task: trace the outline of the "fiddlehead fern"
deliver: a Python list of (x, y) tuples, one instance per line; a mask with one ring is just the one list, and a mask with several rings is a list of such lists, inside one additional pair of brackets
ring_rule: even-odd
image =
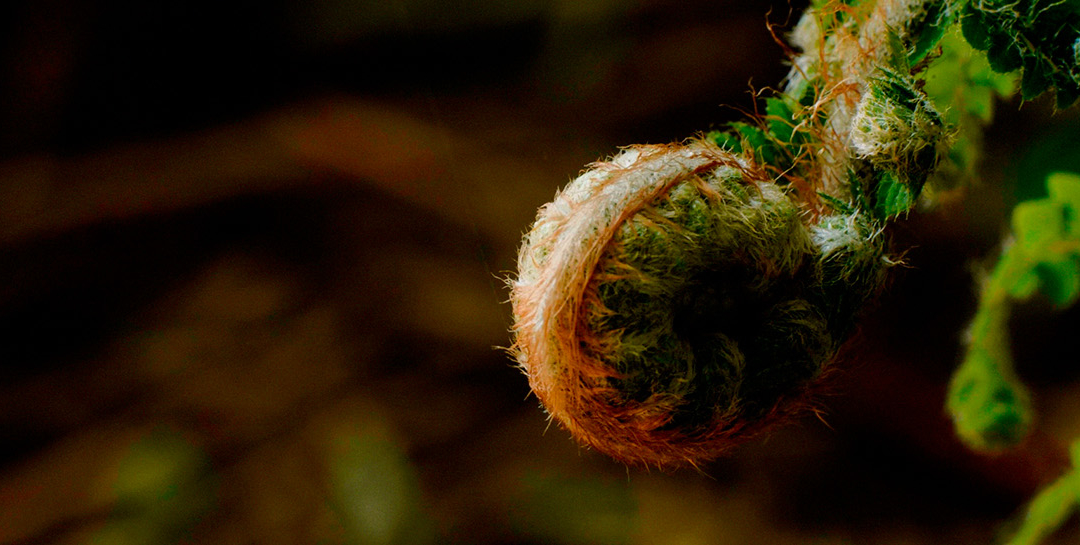
[(878, 286), (888, 262), (870, 224), (854, 213), (823, 216), (812, 223), (782, 187), (746, 160), (703, 140), (679, 146), (634, 147), (584, 173), (542, 210), (521, 251), (519, 276), (513, 287), (517, 343), (514, 348), (534, 390), (552, 416), (584, 442), (619, 459), (633, 463), (664, 465), (697, 462), (713, 458), (771, 421), (801, 408), (808, 385), (822, 374), (851, 327), (854, 313)]
[[(810, 405), (808, 397), (851, 332), (858, 312), (879, 288), (890, 263), (881, 234), (882, 222), (911, 208), (935, 164), (949, 132), (910, 74), (908, 49), (930, 47), (919, 32), (935, 32), (942, 14), (935, 4), (910, 1), (883, 2), (880, 9), (839, 10), (836, 6), (810, 11), (800, 24), (804, 54), (796, 57), (787, 91), (767, 100), (767, 117), (679, 145), (633, 147), (585, 172), (542, 209), (519, 254), (519, 275), (511, 285), (516, 325), (514, 353), (551, 416), (584, 443), (626, 462), (657, 465), (696, 464), (716, 457), (740, 441)], [(826, 35), (827, 54), (804, 42), (815, 33)], [(859, 44), (880, 42), (890, 46), (871, 50)]]
[[(511, 282), (515, 341), (512, 351), (550, 415), (582, 442), (625, 462), (652, 465), (697, 464), (714, 458), (735, 444), (813, 404), (808, 396), (830, 369), (838, 349), (851, 332), (860, 311), (878, 290), (892, 261), (881, 233), (887, 222), (910, 211), (946, 156), (970, 176), (975, 153), (949, 154), (956, 130), (923, 89), (926, 68), (943, 55), (938, 48), (958, 19), (970, 25), (986, 2), (906, 0), (854, 1), (815, 1), (790, 36), (797, 50), (784, 90), (765, 100), (765, 115), (678, 145), (630, 147), (608, 161), (595, 164), (541, 210), (519, 253), (519, 276)], [(987, 121), (988, 112), (963, 110), (964, 142), (978, 141), (977, 123)], [(1054, 22), (1062, 32), (1072, 32), (1071, 19), (1048, 7), (1028, 19)], [(1008, 91), (1007, 86), (964, 69), (970, 89)], [(1035, 64), (1060, 60), (1061, 48), (1037, 45), (1021, 50), (1041, 57)], [(1060, 102), (1069, 95), (1068, 83), (1051, 74)], [(1038, 87), (1027, 82), (1025, 96)], [(953, 66), (968, 66), (953, 56)]]

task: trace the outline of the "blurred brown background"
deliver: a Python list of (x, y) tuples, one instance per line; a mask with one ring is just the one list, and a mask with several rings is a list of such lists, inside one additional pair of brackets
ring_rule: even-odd
[[(984, 184), (952, 204), (913, 215), (890, 233), (908, 261), (846, 355), (824, 423), (810, 417), (695, 473), (630, 470), (576, 445), (547, 422), (521, 375), (498, 347), (509, 344), (505, 279), (512, 272), (516, 244), (540, 205), (586, 164), (630, 143), (674, 141), (720, 125), (754, 106), (750, 90), (779, 84), (787, 68), (765, 23), (785, 24), (805, 3), (721, 0), (315, 1), (7, 2), (0, 13), (0, 544), (91, 543), (560, 543), (571, 544), (982, 543), (1066, 462), (1061, 444), (1080, 434), (1074, 313), (1052, 313), (1038, 302), (1020, 309), (1015, 340), (1022, 373), (1037, 388), (1041, 418), (1037, 435), (1018, 452), (991, 458), (966, 453), (952, 437), (941, 399), (974, 301), (970, 271), (997, 246), (1014, 190), (1009, 173), (1078, 165), (1076, 150), (1052, 150), (1077, 128), (1073, 115), (1050, 116), (1048, 103), (1006, 104), (989, 140), (994, 161)], [(1075, 543), (1075, 524), (1055, 539)]]

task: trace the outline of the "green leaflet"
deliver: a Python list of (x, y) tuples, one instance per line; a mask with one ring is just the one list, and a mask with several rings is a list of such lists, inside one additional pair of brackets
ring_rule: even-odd
[(876, 218), (891, 218), (909, 210), (916, 202), (917, 190), (900, 180), (894, 173), (886, 171), (878, 178), (876, 197), (873, 202), (873, 211)]
[(779, 143), (792, 143), (795, 136), (795, 113), (796, 109), (787, 101), (785, 95), (779, 95), (776, 97), (772, 97), (766, 100), (766, 104), (767, 124), (769, 131)]
[(907, 61), (909, 65), (913, 66), (923, 61), (933, 50), (941, 40), (946, 32), (953, 22), (947, 2), (929, 2), (925, 7), (921, 15), (912, 21), (907, 30), (911, 39), (907, 51)]
[(788, 95), (779, 94), (765, 100), (765, 116), (760, 123), (735, 122), (730, 124), (728, 131), (712, 131), (706, 137), (721, 147), (736, 153), (748, 153), (760, 164), (774, 166), (783, 171), (791, 168), (802, 151), (802, 147), (809, 142), (809, 137), (803, 132), (797, 130), (800, 122), (799, 118), (804, 108)]

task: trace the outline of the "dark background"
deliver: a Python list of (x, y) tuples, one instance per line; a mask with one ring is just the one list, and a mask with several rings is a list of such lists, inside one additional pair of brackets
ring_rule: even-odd
[[(985, 543), (1034, 491), (1064, 470), (1064, 444), (1080, 433), (1074, 315), (1036, 301), (1017, 310), (1013, 336), (1021, 373), (1036, 389), (1040, 418), (1035, 436), (1018, 451), (990, 458), (967, 453), (952, 436), (942, 397), (974, 304), (973, 273), (993, 258), (1021, 179), (1054, 168), (1078, 169), (1075, 114), (1052, 115), (1049, 101), (1004, 103), (987, 138), (986, 178), (959, 198), (913, 214), (888, 233), (906, 259), (845, 355), (822, 421), (809, 417), (695, 473), (631, 470), (581, 448), (547, 420), (501, 347), (509, 343), (505, 280), (513, 272), (516, 247), (539, 205), (589, 163), (627, 144), (672, 142), (718, 126), (754, 108), (752, 90), (779, 84), (787, 69), (767, 25), (793, 22), (803, 4), (717, 0), (313, 1), (79, 2), (6, 2), (0, 17), (0, 544), (33, 543), (821, 543)], [(1075, 524), (1056, 539), (1075, 542)]]

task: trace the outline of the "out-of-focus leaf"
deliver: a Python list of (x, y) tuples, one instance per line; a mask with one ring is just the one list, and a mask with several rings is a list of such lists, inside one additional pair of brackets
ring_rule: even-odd
[(337, 437), (329, 458), (328, 474), (333, 507), (345, 529), (347, 543), (359, 545), (415, 545), (435, 542), (435, 534), (430, 522), (422, 512), (419, 501), (419, 479), (406, 456), (395, 443), (377, 433), (359, 432), (355, 434)]
[(595, 545), (617, 545), (631, 543), (636, 521), (636, 506), (626, 482), (608, 482), (597, 479), (571, 478), (559, 475), (529, 474), (522, 479), (523, 488), (517, 507), (511, 511), (512, 523), (519, 532), (539, 542), (545, 543)]

